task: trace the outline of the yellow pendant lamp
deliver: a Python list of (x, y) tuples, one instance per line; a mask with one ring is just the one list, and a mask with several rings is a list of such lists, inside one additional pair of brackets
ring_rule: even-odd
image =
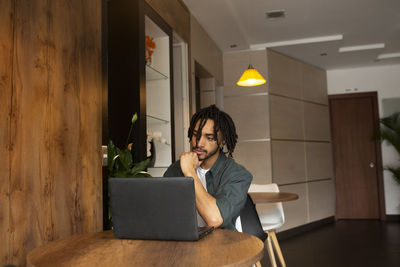
[(264, 84), (266, 81), (262, 75), (250, 64), (247, 70), (244, 71), (244, 72), (237, 83), (237, 85), (242, 86), (255, 86)]

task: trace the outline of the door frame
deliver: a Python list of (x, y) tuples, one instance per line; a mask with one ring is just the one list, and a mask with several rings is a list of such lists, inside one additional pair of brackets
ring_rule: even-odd
[[(333, 132), (332, 118), (331, 101), (334, 100), (340, 100), (350, 98), (372, 97), (373, 119), (373, 124), (376, 130), (379, 126), (379, 121), (378, 96), (376, 91), (371, 92), (352, 93), (344, 94), (340, 94), (328, 95), (329, 107), (330, 116), (331, 134), (332, 144), (333, 162), (334, 168), (333, 168), (335, 180), (336, 182), (336, 168), (335, 155), (335, 151), (334, 147), (336, 143), (334, 139)], [(385, 199), (384, 194), (383, 172), (382, 157), (381, 146), (381, 142), (377, 141), (375, 142), (376, 160), (376, 172), (378, 181), (377, 182), (378, 188), (379, 208), (380, 220), (386, 221)], [(336, 192), (335, 195), (336, 198)]]

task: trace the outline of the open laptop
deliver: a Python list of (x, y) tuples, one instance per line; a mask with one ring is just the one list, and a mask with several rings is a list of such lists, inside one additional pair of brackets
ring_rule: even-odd
[(110, 178), (109, 182), (110, 202), (112, 214), (112, 223), (115, 237), (119, 238), (134, 239), (171, 240), (193, 241), (201, 238), (212, 231), (212, 227), (203, 227), (199, 229), (197, 223), (197, 215), (195, 201), (194, 183), (193, 178), (178, 177), (170, 178), (154, 177), (152, 178)]

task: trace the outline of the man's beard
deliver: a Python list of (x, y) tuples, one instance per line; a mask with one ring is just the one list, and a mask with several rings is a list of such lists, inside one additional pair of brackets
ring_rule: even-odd
[(201, 155), (196, 155), (198, 156), (198, 160), (202, 162), (203, 161), (204, 161), (213, 156), (218, 152), (219, 152), (220, 148), (218, 147), (213, 151), (212, 151), (209, 153), (208, 154), (206, 150), (203, 150), (197, 147), (195, 147), (191, 150), (193, 151), (196, 150), (200, 150), (206, 152), (205, 154), (205, 158), (201, 159), (200, 156)]

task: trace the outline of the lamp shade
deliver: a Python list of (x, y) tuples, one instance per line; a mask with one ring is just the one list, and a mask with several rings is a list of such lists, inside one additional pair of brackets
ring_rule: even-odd
[(237, 85), (242, 86), (255, 86), (264, 84), (266, 81), (262, 75), (251, 65), (249, 65), (248, 69), (244, 71), (244, 72), (237, 83)]

